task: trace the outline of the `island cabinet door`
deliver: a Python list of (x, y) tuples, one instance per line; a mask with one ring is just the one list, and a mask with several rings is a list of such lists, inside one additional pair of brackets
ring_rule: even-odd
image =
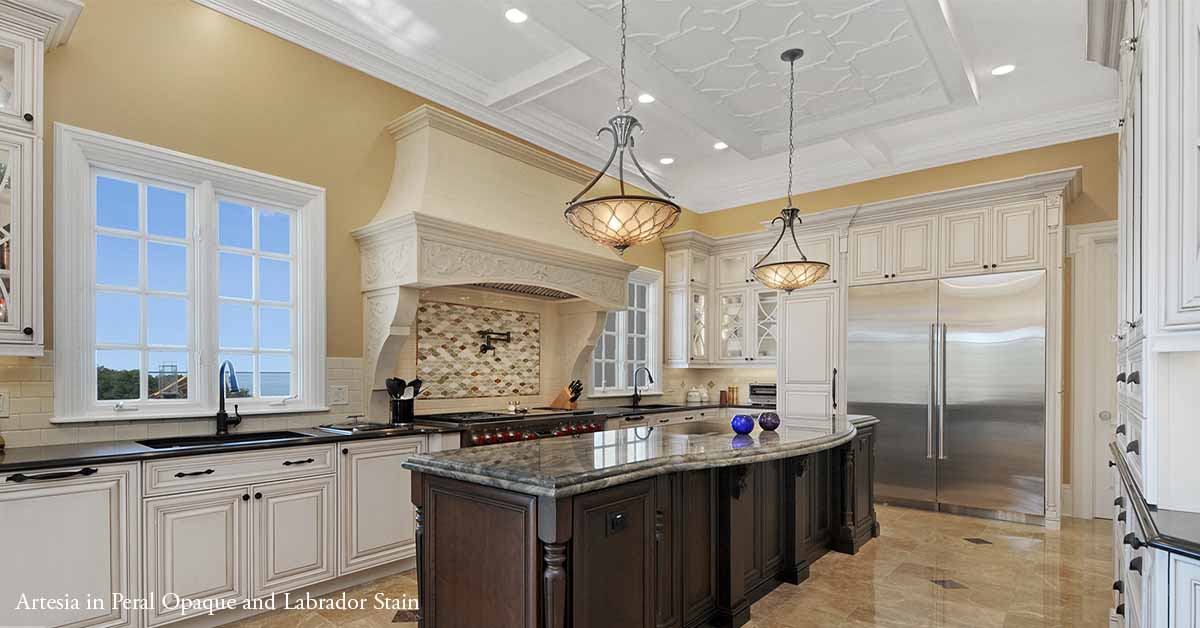
[(795, 562), (799, 565), (808, 565), (827, 552), (831, 533), (831, 522), (830, 457), (829, 450), (807, 455), (798, 468), (796, 503), (796, 549)]
[(682, 556), (682, 613), (684, 626), (692, 626), (703, 617), (707, 616), (716, 608), (717, 594), (717, 533), (718, 519), (716, 470), (702, 470), (681, 473), (681, 530), (678, 540)]
[(655, 480), (656, 500), (655, 523), (655, 560), (656, 564), (654, 601), (655, 605), (655, 628), (679, 628), (682, 624), (682, 580), (681, 576), (682, 562), (680, 537), (683, 493), (682, 485), (685, 480), (685, 473), (660, 475)]
[(649, 479), (580, 495), (574, 498), (571, 568), (572, 578), (572, 628), (607, 628), (618, 626), (625, 628), (652, 628), (655, 624), (656, 528), (655, 479)]

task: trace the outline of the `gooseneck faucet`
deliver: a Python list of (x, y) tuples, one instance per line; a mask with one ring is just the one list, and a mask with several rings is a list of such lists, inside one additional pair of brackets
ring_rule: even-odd
[(634, 386), (634, 392), (632, 398), (632, 407), (636, 408), (639, 406), (641, 398), (640, 390), (638, 382), (638, 376), (641, 371), (645, 371), (648, 380), (648, 384), (654, 384), (655, 381), (649, 368), (644, 366), (635, 369), (633, 374)]
[(239, 413), (237, 404), (234, 405), (234, 415), (232, 419), (225, 410), (226, 392), (239, 390), (235, 369), (231, 361), (225, 359), (220, 365), (218, 374), (219, 386), (219, 407), (216, 417), (216, 435), (228, 435), (229, 427), (239, 425), (242, 419)]

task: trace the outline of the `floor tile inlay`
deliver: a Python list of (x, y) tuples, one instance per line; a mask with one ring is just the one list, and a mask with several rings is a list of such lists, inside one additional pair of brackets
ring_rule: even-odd
[(964, 589), (969, 588), (964, 585), (952, 579), (932, 579), (931, 582), (940, 586), (945, 589)]
[(990, 545), (993, 543), (987, 539), (976, 537), (967, 537), (963, 540), (978, 545)]

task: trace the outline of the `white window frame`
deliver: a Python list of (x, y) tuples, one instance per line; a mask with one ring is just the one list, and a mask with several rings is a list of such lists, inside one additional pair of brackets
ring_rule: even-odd
[[(54, 296), (54, 423), (199, 417), (215, 414), (218, 403), (217, 378), (217, 198), (242, 199), (263, 206), (295, 209), (295, 327), (294, 397), (231, 400), (246, 415), (326, 411), (325, 190), (317, 187), (162, 148), (67, 125), (55, 123)], [(97, 173), (160, 181), (191, 190), (192, 266), (189, 270), (192, 293), (192, 354), (188, 380), (190, 399), (118, 402), (95, 400), (94, 250), (95, 216), (93, 180)]]
[[(647, 285), (647, 365), (652, 371), (655, 383), (639, 388), (642, 395), (662, 395), (662, 377), (663, 371), (662, 348), (663, 294), (663, 273), (652, 268), (640, 267), (629, 274), (628, 282)], [(629, 310), (624, 310), (609, 312), (608, 315), (617, 315), (616, 348), (616, 368), (618, 385), (601, 388), (595, 388), (593, 370), (600, 361), (595, 358), (594, 353), (589, 356), (587, 382), (590, 398), (630, 396), (634, 390), (633, 382), (625, 382), (625, 366), (629, 316), (622, 315)]]

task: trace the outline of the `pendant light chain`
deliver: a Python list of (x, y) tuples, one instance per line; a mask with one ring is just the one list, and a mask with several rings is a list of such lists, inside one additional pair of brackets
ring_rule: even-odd
[(618, 108), (621, 113), (628, 113), (631, 109), (631, 103), (628, 99), (626, 93), (627, 20), (627, 9), (626, 0), (621, 0), (620, 23), (620, 97), (618, 103)]
[(788, 141), (788, 177), (787, 190), (788, 208), (793, 206), (792, 194), (793, 184), (793, 165), (794, 143), (794, 112), (795, 114), (794, 101), (795, 82), (794, 65), (795, 61), (794, 59), (789, 62), (790, 85), (789, 92), (789, 118)]

